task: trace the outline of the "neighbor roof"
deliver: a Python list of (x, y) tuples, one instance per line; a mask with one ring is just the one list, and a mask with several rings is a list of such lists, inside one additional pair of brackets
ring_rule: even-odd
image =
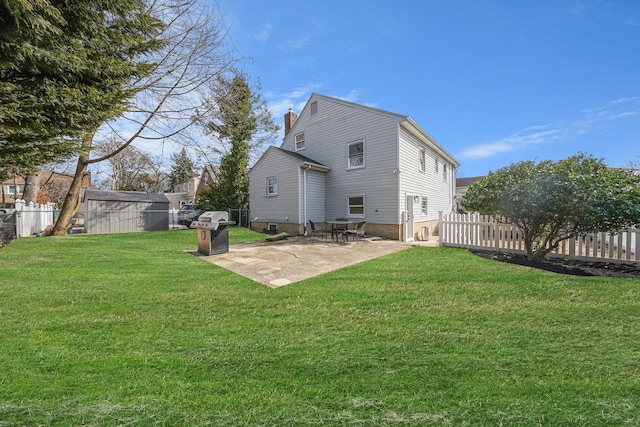
[(482, 179), (486, 177), (487, 176), (476, 176), (474, 177), (470, 177), (456, 178), (456, 187), (467, 187), (473, 183)]

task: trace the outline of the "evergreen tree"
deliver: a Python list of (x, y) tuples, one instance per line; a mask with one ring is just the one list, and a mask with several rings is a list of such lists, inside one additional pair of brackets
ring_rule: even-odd
[(88, 2), (81, 0), (37, 0), (29, 2), (0, 2), (0, 160), (10, 159), (25, 172), (32, 172), (42, 164), (60, 159), (78, 151), (84, 134), (93, 132), (106, 121), (115, 118), (125, 110), (129, 100), (140, 90), (128, 84), (147, 75), (153, 67), (144, 56), (162, 46), (157, 37), (163, 29), (162, 22), (148, 14), (144, 0), (99, 0)]
[[(215, 102), (218, 107), (215, 120), (206, 121), (205, 127), (214, 136), (227, 152), (221, 157), (217, 182), (213, 183), (209, 190), (203, 191), (199, 196), (198, 206), (204, 210), (248, 209), (249, 205), (249, 180), (248, 175), (251, 150), (258, 144), (274, 135), (280, 127), (273, 123), (272, 117), (259, 93), (252, 91), (247, 82), (244, 74), (237, 73), (230, 79), (219, 79), (220, 86)], [(261, 138), (254, 138), (258, 133), (262, 133)]]
[(169, 176), (169, 191), (171, 191), (175, 185), (185, 182), (192, 178), (194, 175), (195, 166), (193, 161), (189, 156), (186, 149), (184, 147), (177, 153), (173, 153), (171, 156), (171, 161), (173, 162)]

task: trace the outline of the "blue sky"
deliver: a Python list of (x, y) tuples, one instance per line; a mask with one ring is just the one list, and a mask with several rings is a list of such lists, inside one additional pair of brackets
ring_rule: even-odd
[(279, 124), (290, 106), (298, 113), (313, 91), (412, 117), (462, 163), (458, 177), (479, 176), (521, 160), (559, 160), (582, 151), (604, 159), (609, 166), (619, 167), (640, 161), (640, 1), (557, 0), (489, 1), (476, 0), (316, 1), (218, 0), (235, 49), (246, 58), (242, 69), (252, 78), (261, 80), (262, 93)]

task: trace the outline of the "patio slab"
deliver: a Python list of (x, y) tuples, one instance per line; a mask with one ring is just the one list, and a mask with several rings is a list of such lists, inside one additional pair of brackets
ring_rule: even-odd
[(215, 255), (205, 256), (194, 253), (207, 261), (263, 284), (272, 288), (276, 288), (345, 267), (403, 250), (416, 245), (424, 245), (437, 246), (437, 241), (411, 243), (387, 240), (360, 242), (339, 243), (316, 241), (310, 243), (309, 238), (291, 237), (286, 240), (271, 242), (262, 241), (231, 244), (229, 252)]

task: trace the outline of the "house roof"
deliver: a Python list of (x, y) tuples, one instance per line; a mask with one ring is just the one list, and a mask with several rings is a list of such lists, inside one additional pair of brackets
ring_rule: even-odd
[(473, 183), (477, 181), (486, 177), (487, 176), (476, 176), (474, 177), (470, 177), (456, 178), (456, 187), (467, 187)]
[(270, 146), (251, 169), (250, 174), (256, 167), (266, 156), (267, 152), (274, 150), (279, 153), (286, 155), (300, 162), (302, 166), (307, 166), (311, 169), (313, 169), (325, 172), (331, 170), (331, 168), (325, 165), (299, 153), (287, 150), (274, 146)]
[(84, 200), (116, 201), (135, 202), (146, 202), (165, 203), (169, 203), (168, 199), (164, 194), (158, 193), (147, 193), (128, 191), (114, 191), (92, 190), (86, 190), (84, 196)]
[[(340, 99), (331, 97), (313, 92), (300, 113), (301, 116), (306, 109), (310, 107), (311, 100), (314, 98), (323, 98), (338, 103), (380, 114), (391, 116), (397, 119), (403, 127), (425, 143), (430, 146), (441, 156), (449, 161), (457, 167), (461, 164), (443, 147), (410, 116), (400, 114)], [(293, 133), (298, 123), (296, 120), (289, 133)]]
[(330, 169), (330, 168), (324, 165), (323, 164), (312, 159), (299, 153), (291, 151), (276, 147), (274, 147), (274, 148), (303, 162), (314, 166), (318, 166)]

